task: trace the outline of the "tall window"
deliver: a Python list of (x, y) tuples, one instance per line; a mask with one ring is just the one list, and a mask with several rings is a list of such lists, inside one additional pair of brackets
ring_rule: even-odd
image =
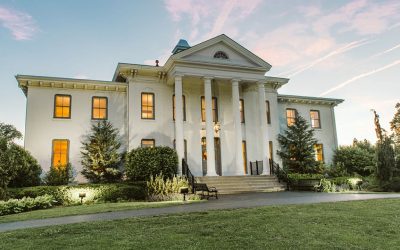
[(266, 112), (267, 120), (267, 124), (271, 124), (271, 120), (270, 109), (270, 104), (268, 100), (266, 102)]
[(154, 93), (142, 93), (141, 96), (141, 118), (144, 119), (155, 119), (155, 102)]
[(287, 125), (287, 126), (291, 126), (292, 125), (295, 123), (296, 115), (297, 112), (296, 109), (292, 109), (288, 108), (289, 109), (286, 109)]
[(243, 159), (244, 169), (244, 173), (247, 174), (247, 150), (246, 141), (242, 141), (242, 149)]
[(64, 166), (68, 164), (69, 158), (68, 160), (69, 148), (69, 141), (66, 139), (54, 139), (52, 143), (52, 165), (55, 166)]
[[(186, 121), (186, 104), (185, 97), (186, 96), (182, 95), (183, 112), (183, 121)], [(173, 119), (175, 122), (176, 112), (176, 102), (175, 95), (173, 95)]]
[[(184, 139), (184, 158), (187, 163), (187, 141), (188, 140)], [(174, 139), (173, 142), (173, 146), (175, 150), (176, 148), (176, 140)]]
[(245, 123), (245, 117), (244, 104), (244, 100), (242, 99), (240, 99), (240, 112), (241, 122), (244, 123)]
[(107, 97), (93, 97), (92, 100), (92, 119), (95, 120), (106, 120), (108, 116), (108, 101)]
[(141, 142), (141, 147), (143, 148), (147, 147), (151, 147), (151, 148), (155, 147), (155, 140), (153, 139), (142, 139)]
[(315, 144), (314, 147), (315, 156), (315, 160), (319, 162), (324, 162), (323, 148), (323, 144)]
[(71, 118), (71, 95), (63, 95), (57, 94), (56, 96), (55, 94), (54, 105), (54, 118), (62, 118), (67, 119)]
[[(217, 122), (218, 120), (218, 114), (217, 103), (217, 99), (216, 97), (212, 97), (212, 108), (213, 122)], [(205, 99), (203, 95), (201, 98), (201, 114), (202, 122), (205, 122), (206, 113), (205, 110)]]
[(312, 110), (310, 111), (311, 123), (311, 127), (314, 128), (321, 128), (320, 115), (319, 111), (317, 110)]

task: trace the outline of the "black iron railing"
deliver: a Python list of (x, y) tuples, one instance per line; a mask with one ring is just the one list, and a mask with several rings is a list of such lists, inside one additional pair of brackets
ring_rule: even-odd
[(195, 190), (194, 188), (194, 185), (196, 182), (194, 175), (191, 172), (188, 165), (185, 160), (186, 159), (182, 159), (182, 175), (186, 177), (187, 178), (193, 194)]
[(278, 164), (271, 159), (269, 159), (270, 168), (270, 172), (272, 176), (273, 175), (277, 176), (279, 182), (281, 182), (281, 181), (286, 183), (289, 190), (290, 180), (285, 170), (278, 165), (280, 164)]
[(262, 174), (263, 170), (263, 161), (257, 161), (253, 162), (250, 162), (250, 174), (253, 175), (258, 175)]

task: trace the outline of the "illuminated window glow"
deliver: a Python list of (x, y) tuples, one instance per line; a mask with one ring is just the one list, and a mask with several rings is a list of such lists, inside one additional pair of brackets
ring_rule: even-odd
[(154, 101), (155, 103), (154, 93), (142, 93), (141, 96), (141, 118), (144, 119), (155, 119), (155, 112)]
[(54, 141), (53, 139), (52, 152), (52, 162), (53, 166), (64, 166), (68, 164), (68, 157), (69, 145), (69, 141), (65, 139), (55, 139)]
[(242, 99), (240, 99), (240, 112), (241, 122), (244, 123), (245, 123), (245, 117), (244, 104), (244, 100)]
[(62, 118), (66, 119), (71, 118), (71, 96), (69, 95), (61, 95), (57, 94), (56, 96), (55, 94), (54, 109), (54, 118)]
[(141, 142), (141, 147), (143, 148), (147, 147), (151, 147), (151, 148), (155, 147), (155, 140), (153, 139), (142, 139)]
[(294, 124), (295, 123), (296, 115), (297, 112), (296, 109), (288, 109), (290, 108), (286, 109), (287, 125), (288, 126), (290, 126)]
[(315, 156), (315, 160), (319, 162), (324, 162), (323, 147), (323, 145), (321, 144), (315, 144), (314, 147)]
[(92, 100), (92, 119), (97, 120), (106, 120), (108, 115), (108, 101), (107, 97), (93, 97)]

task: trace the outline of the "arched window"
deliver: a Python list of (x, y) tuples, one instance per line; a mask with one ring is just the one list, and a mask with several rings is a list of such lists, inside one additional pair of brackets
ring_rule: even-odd
[(214, 55), (214, 58), (225, 59), (229, 59), (229, 58), (225, 52), (221, 51), (217, 51)]

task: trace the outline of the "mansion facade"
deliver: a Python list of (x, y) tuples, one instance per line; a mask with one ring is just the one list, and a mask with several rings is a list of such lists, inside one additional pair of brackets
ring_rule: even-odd
[[(343, 101), (339, 99), (321, 98), (278, 94), (278, 88), (288, 83), (289, 79), (265, 76), (272, 66), (225, 35), (221, 35), (191, 47), (185, 40), (180, 40), (164, 66), (119, 63), (116, 69), (112, 81), (108, 81), (20, 75), (16, 76), (19, 85), (27, 97), (26, 116), (25, 147), (39, 162), (46, 172), (51, 165), (71, 163), (78, 173), (82, 170), (80, 154), (82, 137), (89, 132), (92, 124), (102, 120), (109, 120), (121, 135), (122, 150), (129, 150), (139, 147), (168, 146), (176, 149), (179, 159), (185, 159), (195, 176), (238, 175), (250, 175), (249, 162), (262, 161), (264, 166), (269, 166), (268, 161), (272, 159), (276, 162), (281, 162), (276, 152), (279, 147), (277, 136), (293, 123), (296, 113), (306, 118), (315, 130), (315, 135), (318, 142), (315, 146), (316, 159), (330, 164), (337, 143), (334, 107)], [(269, 167), (263, 167), (263, 174), (270, 174)], [(85, 182), (84, 177), (78, 174), (78, 181)]]

